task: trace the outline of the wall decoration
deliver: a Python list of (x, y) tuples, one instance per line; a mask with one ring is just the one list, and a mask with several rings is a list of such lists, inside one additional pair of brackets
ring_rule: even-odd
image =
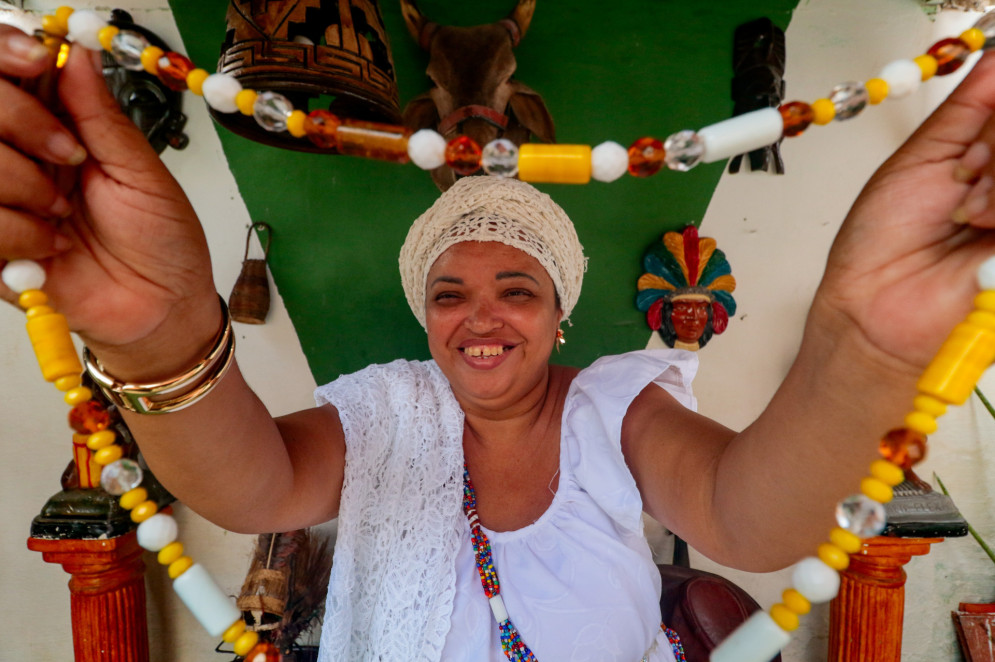
[(699, 238), (697, 228), (690, 224), (681, 233), (666, 232), (661, 243), (652, 245), (644, 254), (643, 265), (646, 271), (638, 280), (636, 306), (645, 313), (648, 326), (657, 332), (668, 346), (695, 351), (704, 346), (715, 333), (721, 334), (727, 328), (729, 317), (736, 313), (736, 303), (731, 295), (736, 283), (724, 254), (717, 246), (715, 239), (706, 237)]
[[(272, 229), (267, 223), (258, 222), (251, 225), (248, 230), (242, 268), (228, 300), (229, 311), (234, 321), (250, 324), (264, 324), (270, 305), (270, 297), (266, 258), (268, 257), (272, 236)], [(251, 237), (253, 232), (265, 233), (265, 244), (263, 250), (263, 258), (248, 258)]]
[[(732, 95), (734, 106), (733, 115), (739, 115), (763, 108), (780, 106), (785, 94), (784, 72), (786, 62), (785, 33), (768, 18), (764, 17), (739, 25), (734, 35)], [(771, 170), (777, 174), (784, 174), (784, 167), (778, 142), (749, 152), (749, 167), (752, 171)], [(730, 158), (728, 172), (732, 174), (739, 172), (744, 155), (740, 154)]]

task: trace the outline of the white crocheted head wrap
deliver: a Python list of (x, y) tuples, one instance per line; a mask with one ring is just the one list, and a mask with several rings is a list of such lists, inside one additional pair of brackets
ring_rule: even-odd
[(560, 300), (564, 321), (568, 319), (578, 299), (586, 266), (586, 258), (572, 223), (566, 214), (549, 196), (518, 180), (487, 176), (475, 176), (461, 178), (412, 224), (399, 256), (399, 264), (403, 288), (409, 305), (421, 325), (425, 327), (425, 291), (428, 272), (439, 256), (451, 246), (465, 241), (498, 242), (514, 247), (536, 259), (550, 275)]

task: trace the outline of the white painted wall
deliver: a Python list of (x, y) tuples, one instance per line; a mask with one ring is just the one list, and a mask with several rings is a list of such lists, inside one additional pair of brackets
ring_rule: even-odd
[[(782, 177), (755, 174), (724, 176), (703, 221), (703, 234), (715, 237), (728, 254), (738, 283), (738, 318), (704, 350), (696, 389), (703, 412), (732, 427), (743, 427), (761, 410), (785, 373), (800, 337), (801, 325), (835, 231), (864, 180), (947, 92), (953, 80), (930, 82), (919, 95), (873, 108), (853, 121), (816, 129), (783, 145), (788, 174)], [(70, 442), (59, 397), (40, 379), (17, 310), (0, 310), (0, 443), (7, 453), (0, 478), (0, 591), (0, 620), (6, 631), (2, 659), (67, 660), (72, 658), (66, 573), (25, 549), (29, 523), (47, 497), (58, 489), (58, 476), (70, 456)], [(944, 14), (935, 25), (925, 18), (914, 0), (808, 0), (801, 3), (788, 30), (788, 97), (809, 100), (825, 95), (834, 84), (857, 77), (867, 79), (893, 58), (916, 56), (938, 38), (956, 34), (973, 22), (975, 15)], [(995, 599), (995, 569), (968, 538), (943, 543), (909, 565), (904, 661), (957, 660), (956, 645), (948, 613), (959, 601)], [(206, 225), (219, 292), (229, 292), (239, 271), (248, 219), (207, 114), (193, 99), (188, 105), (190, 148), (166, 154), (166, 161), (189, 193)], [(995, 423), (974, 403), (947, 415), (931, 441), (931, 455), (920, 469), (924, 478), (936, 471), (944, 478), (968, 519), (995, 540), (995, 517), (988, 508), (995, 489), (987, 474), (995, 461)], [(245, 374), (275, 415), (309, 406), (314, 383), (275, 287), (273, 307), (265, 326), (238, 326), (238, 358)], [(215, 658), (214, 644), (172, 594), (160, 568), (150, 558), (149, 595), (152, 659), (158, 662), (188, 662)], [(237, 593), (246, 569), (252, 538), (222, 531), (177, 505), (183, 538), (194, 557), (206, 565), (226, 591)], [(819, 662), (825, 659), (827, 609), (820, 609), (807, 619), (785, 654), (785, 662)], [(173, 45), (182, 46), (165, 0), (134, 0), (122, 6)], [(751, 575), (721, 569), (769, 606), (787, 584), (786, 573)], [(48, 0), (27, 1), (28, 8), (49, 10), (59, 4)], [(981, 386), (995, 395), (995, 375)], [(707, 561), (694, 557), (696, 566), (715, 569)]]

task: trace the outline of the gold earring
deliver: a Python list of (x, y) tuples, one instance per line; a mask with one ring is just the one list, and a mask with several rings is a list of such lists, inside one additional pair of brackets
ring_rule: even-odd
[(564, 335), (562, 329), (557, 329), (556, 334), (556, 346), (558, 352), (561, 345), (565, 344)]

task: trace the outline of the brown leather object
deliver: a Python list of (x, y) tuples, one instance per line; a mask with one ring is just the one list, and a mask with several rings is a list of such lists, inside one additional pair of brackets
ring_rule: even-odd
[[(659, 565), (662, 582), (661, 614), (663, 622), (680, 635), (688, 662), (707, 662), (710, 652), (741, 623), (761, 607), (752, 597), (735, 584), (720, 576), (700, 570), (677, 566)], [(781, 658), (777, 656), (773, 662), (780, 662)]]

